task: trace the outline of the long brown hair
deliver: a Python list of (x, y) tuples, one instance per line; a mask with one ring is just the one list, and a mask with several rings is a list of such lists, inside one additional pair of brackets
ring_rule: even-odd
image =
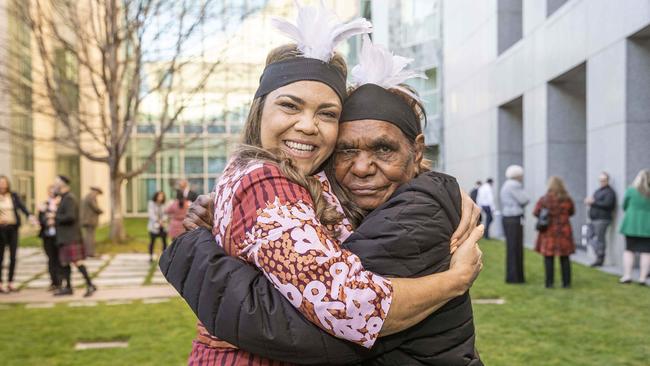
[[(341, 221), (343, 217), (322, 195), (322, 187), (320, 181), (312, 176), (306, 176), (298, 171), (291, 161), (279, 150), (266, 150), (262, 148), (261, 135), (262, 114), (265, 101), (265, 95), (253, 100), (244, 128), (243, 143), (235, 152), (233, 162), (239, 166), (246, 166), (249, 162), (262, 160), (276, 165), (285, 177), (308, 190), (312, 199), (317, 218), (325, 225), (335, 224)], [(267, 55), (266, 65), (281, 61), (301, 57), (295, 44), (287, 44), (274, 49)], [(339, 70), (343, 75), (347, 77), (347, 66), (342, 56), (336, 53), (328, 63), (333, 67)]]
[(547, 186), (547, 193), (551, 193), (560, 200), (568, 199), (569, 195), (566, 189), (565, 185), (563, 181), (560, 177), (556, 176), (551, 176), (548, 181)]

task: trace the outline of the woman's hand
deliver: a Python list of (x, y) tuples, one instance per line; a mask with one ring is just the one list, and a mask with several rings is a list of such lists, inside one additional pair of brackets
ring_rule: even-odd
[(190, 206), (188, 212), (183, 221), (183, 225), (186, 230), (190, 231), (200, 227), (203, 227), (211, 230), (213, 225), (214, 203), (215, 194), (214, 192), (208, 195), (200, 195)]
[(483, 267), (482, 258), (482, 252), (479, 247), (477, 242), (482, 238), (484, 231), (484, 226), (480, 225), (472, 230), (467, 239), (460, 244), (455, 252), (452, 256), (450, 263), (450, 271), (454, 271), (458, 276), (464, 289), (463, 293), (469, 289), (479, 274)]
[(453, 254), (461, 243), (465, 242), (476, 227), (479, 221), (481, 210), (474, 202), (471, 198), (465, 191), (461, 190), (461, 219), (459, 225), (454, 233), (452, 234), (450, 248), (450, 252)]

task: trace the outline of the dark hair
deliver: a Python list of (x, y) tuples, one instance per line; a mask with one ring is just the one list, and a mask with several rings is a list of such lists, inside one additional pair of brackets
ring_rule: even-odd
[(176, 189), (176, 199), (177, 199), (179, 204), (179, 208), (184, 208), (185, 203), (185, 199), (183, 191), (182, 192), (179, 188), (177, 191)]
[(11, 192), (11, 186), (9, 178), (5, 175), (0, 175), (0, 179), (4, 179), (6, 181), (7, 185), (7, 192)]
[(165, 193), (162, 191), (158, 191), (154, 193), (151, 199), (154, 203), (156, 203), (159, 195), (161, 194), (163, 195), (163, 199), (162, 203), (164, 203), (166, 200)]
[(476, 180), (476, 185), (482, 185), (482, 183), (479, 179), (477, 182)]
[(492, 178), (488, 178), (486, 181), (487, 183), (492, 184), (493, 183), (493, 179)]

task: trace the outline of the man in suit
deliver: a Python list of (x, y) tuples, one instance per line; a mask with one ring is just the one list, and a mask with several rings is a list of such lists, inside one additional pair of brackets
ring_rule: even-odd
[(191, 202), (195, 201), (198, 196), (198, 194), (190, 189), (190, 187), (187, 180), (183, 179), (179, 181), (178, 185), (178, 189), (182, 192), (185, 199), (190, 201)]
[(60, 197), (60, 202), (55, 215), (55, 219), (56, 241), (59, 248), (59, 257), (62, 268), (62, 278), (66, 280), (66, 286), (55, 293), (55, 296), (72, 295), (73, 293), (71, 282), (71, 269), (70, 264), (74, 264), (85, 279), (87, 287), (85, 297), (91, 296), (96, 291), (96, 287), (92, 283), (89, 275), (83, 261), (86, 257), (82, 241), (79, 217), (79, 206), (76, 198), (70, 190), (70, 179), (65, 176), (59, 175), (55, 180), (54, 186), (57, 193)]
[(97, 187), (91, 187), (89, 193), (84, 198), (81, 205), (81, 222), (83, 229), (83, 240), (85, 252), (88, 257), (95, 257), (95, 232), (98, 225), (98, 218), (103, 212), (97, 204), (97, 196), (102, 194), (102, 190)]

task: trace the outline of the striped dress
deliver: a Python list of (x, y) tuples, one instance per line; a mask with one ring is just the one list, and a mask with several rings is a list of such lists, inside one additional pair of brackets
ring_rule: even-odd
[[(213, 233), (217, 242), (231, 255), (239, 257), (260, 269), (263, 273), (297, 310), (328, 334), (371, 348), (378, 336), (390, 307), (392, 296), (392, 286), (389, 280), (364, 269), (359, 258), (352, 253), (341, 248), (341, 242), (351, 234), (349, 222), (345, 220), (334, 227), (326, 227), (317, 220), (308, 191), (285, 177), (275, 165), (262, 162), (253, 162), (241, 168), (231, 161), (216, 185), (215, 212)], [(212, 336), (199, 324), (198, 335), (189, 358), (189, 365), (288, 365), (283, 363), (262, 358), (239, 349)], [(320, 173), (316, 176), (322, 183), (324, 197), (342, 213), (338, 199), (332, 194), (325, 173)], [(331, 233), (337, 232), (336, 239)]]

